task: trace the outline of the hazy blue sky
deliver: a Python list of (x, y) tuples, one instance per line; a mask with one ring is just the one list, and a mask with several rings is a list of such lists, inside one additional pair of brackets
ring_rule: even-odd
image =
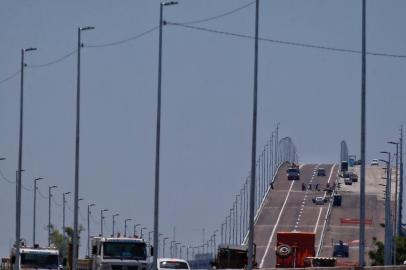
[[(202, 228), (211, 231), (219, 227), (249, 170), (250, 162), (254, 40), (222, 35), (168, 25), (164, 29), (161, 183), (161, 231), (169, 236), (176, 225), (177, 239), (187, 244), (196, 245), (202, 239)], [(157, 73), (158, 30), (139, 39), (116, 46), (83, 49), (82, 68), (81, 166), (80, 175), (81, 211), (85, 217), (86, 204), (95, 202), (94, 219), (99, 220), (101, 208), (108, 208), (105, 230), (111, 232), (111, 214), (118, 212), (117, 225), (122, 231), (124, 217), (152, 228)], [(337, 162), (339, 155), (339, 143), (344, 138), (348, 143), (350, 152), (358, 155), (360, 136), (361, 55), (261, 42), (259, 49), (259, 93), (258, 148), (262, 148), (279, 121), (281, 136), (291, 136), (296, 144), (302, 162)], [(98, 45), (126, 39), (158, 25), (159, 0), (118, 1), (96, 0), (83, 1), (3, 0), (0, 7), (0, 80), (19, 70), (21, 47), (37, 47), (38, 51), (27, 54), (26, 63), (30, 65), (48, 63), (76, 49), (78, 26), (92, 25), (96, 30), (82, 33), (84, 45)], [(49, 185), (58, 185), (54, 199), (61, 203), (61, 192), (73, 191), (76, 76), (76, 56), (72, 56), (59, 63), (41, 68), (27, 68), (25, 78), (24, 185), (31, 188), (35, 177), (46, 178), (39, 185), (40, 191), (46, 195)], [(260, 36), (266, 38), (357, 50), (361, 49), (361, 0), (262, 0), (260, 8)], [(405, 89), (406, 58), (367, 56), (367, 156), (369, 160), (385, 149), (394, 150), (384, 141), (397, 139), (399, 124), (405, 124)], [(369, 51), (406, 55), (405, 11), (406, 2), (402, 0), (367, 0), (367, 47)], [(8, 158), (0, 166), (6, 177), (13, 180), (17, 166), (19, 94), (19, 76), (0, 84), (0, 155)], [(248, 4), (252, 0), (188, 0), (165, 9), (165, 20), (180, 22), (208, 18)], [(0, 255), (6, 255), (14, 238), (15, 206), (15, 186), (0, 180)], [(212, 29), (250, 35), (254, 34), (254, 4), (229, 16), (195, 25)], [(32, 241), (32, 192), (23, 191), (22, 237)], [(46, 241), (47, 200), (38, 197), (37, 237), (43, 245)], [(62, 209), (53, 204), (53, 223), (60, 227)], [(99, 224), (92, 222), (92, 233), (99, 233)], [(67, 211), (68, 224), (72, 223), (72, 213)], [(72, 209), (72, 196), (67, 201)]]

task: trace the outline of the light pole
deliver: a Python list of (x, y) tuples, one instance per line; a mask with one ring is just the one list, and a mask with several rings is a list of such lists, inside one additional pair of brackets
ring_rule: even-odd
[(100, 235), (103, 236), (103, 226), (104, 218), (103, 213), (109, 211), (109, 209), (103, 209), (101, 210), (100, 211), (101, 215), (101, 219), (100, 222), (101, 226)]
[(214, 245), (213, 252), (213, 258), (215, 257), (216, 245), (216, 233), (218, 232), (217, 228), (215, 231), (214, 229), (213, 236), (213, 247)]
[[(394, 217), (393, 236), (393, 261), (395, 266), (396, 264), (396, 255), (397, 257), (396, 250), (396, 238), (398, 234), (397, 230), (398, 214), (398, 205), (397, 207), (398, 201), (398, 171), (399, 163), (398, 165), (399, 155), (399, 142), (396, 142), (390, 141), (389, 144), (392, 144), (396, 146), (396, 151), (395, 174), (395, 194)], [(399, 222), (401, 222), (400, 219)]]
[(165, 237), (164, 239), (163, 237), (163, 245), (162, 249), (163, 253), (162, 251), (162, 257), (165, 258), (165, 243), (167, 239), (168, 241), (169, 237)]
[[(239, 229), (238, 220), (238, 206), (239, 194), (236, 195), (235, 206), (235, 211), (234, 215), (235, 223), (234, 221), (235, 225), (235, 233), (234, 237), (235, 239), (234, 244), (237, 244), (238, 238), (238, 227)], [(240, 210), (241, 212), (241, 209)]]
[(91, 212), (90, 208), (96, 205), (93, 202), (92, 204), (88, 204), (87, 211), (87, 256), (89, 259), (90, 255), (90, 250), (89, 246), (91, 245), (89, 245), (90, 239), (90, 216)]
[(142, 227), (140, 230), (140, 235), (143, 240), (143, 230), (144, 230), (148, 229), (146, 227)]
[(77, 260), (78, 254), (78, 226), (79, 204), (79, 173), (80, 139), (80, 74), (81, 76), (80, 70), (81, 50), (82, 46), (81, 37), (81, 32), (94, 29), (94, 27), (89, 26), (85, 27), (78, 27), (77, 64), (77, 84), (76, 107), (76, 127), (75, 150), (75, 166), (74, 189), (74, 227), (72, 241), (73, 246), (72, 263), (72, 269), (76, 269)]
[(112, 237), (114, 237), (115, 233), (115, 217), (120, 215), (118, 214), (120, 213), (115, 213), (117, 214), (113, 214), (112, 217)]
[(51, 204), (52, 194), (51, 190), (55, 188), (57, 188), (57, 186), (53, 185), (54, 186), (49, 186), (49, 192), (48, 197), (49, 203), (48, 220), (48, 247), (50, 246), (51, 242), (51, 211)]
[(28, 49), (21, 48), (21, 68), (20, 75), (21, 73), (20, 82), (20, 112), (19, 135), (19, 141), (18, 164), (18, 175), (16, 183), (17, 190), (16, 195), (16, 233), (15, 237), (16, 245), (16, 258), (15, 269), (18, 270), (20, 269), (20, 241), (21, 235), (20, 237), (21, 229), (21, 178), (22, 166), (23, 144), (23, 110), (24, 88), (24, 70), (25, 66), (24, 59), (25, 52), (34, 51), (37, 49), (35, 48), (26, 48)]
[(178, 245), (182, 244), (179, 242), (175, 242), (175, 257), (178, 257)]
[[(161, 108), (161, 90), (162, 68), (162, 40), (163, 18), (163, 10), (164, 6), (168, 6), (178, 4), (174, 0), (169, 2), (161, 2), (160, 5), (159, 30), (159, 45), (158, 68), (158, 74), (157, 97), (157, 110), (156, 133), (156, 145), (155, 168), (155, 183), (154, 206), (154, 246), (157, 246), (158, 242), (158, 238), (159, 228), (158, 229), (159, 221), (159, 180), (160, 158), (160, 142)], [(154, 252), (152, 266), (152, 270), (157, 270), (157, 252)]]
[(400, 166), (399, 171), (400, 177), (399, 186), (399, 202), (398, 206), (399, 210), (398, 209), (399, 217), (398, 227), (397, 230), (399, 235), (401, 232), (402, 219), (403, 213), (402, 215), (403, 207), (403, 126), (401, 126), (400, 133), (400, 148), (399, 155), (400, 161), (399, 159)]
[(170, 255), (172, 259), (174, 256), (173, 247), (174, 243), (176, 243), (175, 239), (174, 241), (173, 239), (170, 243)]
[(391, 153), (387, 151), (381, 151), (382, 154), (387, 154), (388, 156), (388, 160), (383, 160), (381, 159), (382, 162), (386, 163), (387, 167), (386, 172), (386, 184), (385, 207), (385, 230), (384, 261), (384, 265), (390, 265), (392, 261), (392, 256), (391, 252), (392, 250), (391, 243), (392, 245), (391, 223), (391, 204), (390, 206), (391, 200), (391, 176), (390, 171), (391, 167), (390, 163), (391, 157)]
[(137, 232), (137, 230), (136, 232), (137, 227), (141, 225), (142, 224), (134, 224), (134, 232), (133, 233), (135, 237)]
[(127, 222), (132, 220), (132, 218), (127, 218), (126, 220), (125, 218), (124, 227), (124, 237), (128, 236), (127, 235)]
[(71, 194), (71, 192), (64, 192), (63, 195), (63, 219), (62, 224), (63, 236), (65, 242), (65, 211), (66, 199), (66, 195)]
[(65, 196), (69, 194), (71, 194), (71, 192), (63, 192), (63, 215), (62, 226), (63, 234), (62, 232), (63, 238), (63, 255), (65, 258), (66, 246), (66, 240), (65, 223), (65, 212), (66, 198)]
[(37, 185), (37, 181), (43, 180), (43, 178), (41, 177), (34, 179), (34, 195), (33, 212), (33, 246), (35, 245), (36, 237), (35, 239), (36, 233), (36, 199)]
[(361, 130), (360, 135), (361, 145), (360, 154), (361, 158), (360, 175), (360, 207), (359, 240), (359, 263), (360, 267), (364, 267), (365, 254), (365, 161), (366, 153), (365, 155), (366, 142), (365, 144), (366, 138), (366, 1), (362, 0), (362, 53), (361, 57), (362, 63), (361, 94)]
[(252, 138), (251, 161), (251, 176), (250, 199), (250, 210), (249, 231), (248, 254), (248, 270), (252, 270), (253, 266), (253, 246), (254, 224), (254, 218), (255, 196), (255, 190), (256, 168), (256, 148), (257, 126), (257, 103), (258, 81), (258, 39), (259, 17), (259, 0), (256, 0), (255, 23), (255, 34), (254, 57), (254, 76), (253, 99), (252, 127)]
[(150, 231), (149, 233), (148, 231), (148, 243), (151, 247), (151, 233), (154, 233), (154, 231)]

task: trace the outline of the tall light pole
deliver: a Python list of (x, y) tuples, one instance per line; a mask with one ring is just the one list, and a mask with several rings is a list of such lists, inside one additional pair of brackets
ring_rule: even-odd
[(103, 226), (104, 218), (103, 213), (107, 211), (109, 211), (109, 209), (103, 209), (101, 211), (100, 209), (101, 216), (100, 218), (102, 219), (100, 221), (101, 227), (100, 233), (102, 237), (103, 235)]
[[(155, 169), (155, 184), (154, 207), (154, 246), (157, 246), (158, 242), (158, 238), (159, 230), (158, 226), (159, 224), (159, 180), (160, 158), (160, 142), (161, 108), (161, 90), (162, 68), (162, 40), (163, 18), (163, 10), (164, 6), (168, 6), (178, 4), (174, 0), (169, 2), (161, 2), (160, 5), (159, 30), (159, 46), (158, 69), (158, 75), (157, 98), (157, 110), (156, 133), (156, 146)], [(157, 252), (154, 252), (152, 266), (152, 270), (157, 270)]]
[(113, 214), (112, 217), (112, 237), (114, 237), (115, 233), (115, 217), (120, 215), (118, 214), (120, 213), (115, 213), (117, 214)]
[(252, 270), (253, 266), (253, 246), (254, 224), (255, 190), (256, 168), (256, 147), (257, 125), (257, 103), (258, 81), (258, 39), (259, 17), (259, 0), (256, 0), (255, 17), (255, 34), (254, 57), (254, 76), (253, 99), (252, 127), (252, 137), (251, 160), (251, 176), (250, 199), (250, 218), (249, 222), (248, 253), (248, 270)]
[(87, 256), (89, 259), (90, 255), (90, 249), (89, 245), (90, 239), (90, 220), (91, 210), (90, 208), (96, 205), (93, 202), (92, 204), (88, 204), (87, 211)]
[[(397, 203), (398, 205), (398, 171), (399, 163), (398, 165), (399, 157), (399, 142), (396, 142), (390, 141), (389, 144), (392, 144), (396, 146), (396, 151), (395, 174), (395, 199), (394, 212), (393, 241), (393, 261), (395, 266), (396, 264), (396, 255), (397, 257), (396, 250), (396, 238), (398, 235), (397, 229), (398, 215), (399, 213), (397, 212), (398, 208)], [(399, 222), (401, 222), (400, 219)]]
[(134, 232), (133, 233), (135, 237), (137, 233), (137, 227), (141, 225), (142, 224), (134, 224)]
[(48, 247), (50, 246), (51, 242), (51, 204), (52, 194), (51, 190), (58, 187), (54, 185), (53, 186), (49, 186), (49, 190), (48, 199), (49, 203), (48, 212)]
[(36, 237), (36, 199), (37, 185), (37, 181), (43, 180), (43, 178), (41, 177), (34, 179), (34, 195), (33, 212), (33, 247), (35, 244), (36, 240), (35, 235)]
[(71, 192), (63, 192), (63, 218), (62, 223), (63, 245), (63, 254), (65, 257), (66, 247), (66, 240), (65, 223), (65, 211), (66, 199), (66, 195), (71, 194)]
[(361, 98), (361, 144), (360, 155), (361, 159), (360, 174), (360, 205), (359, 242), (359, 266), (364, 268), (365, 252), (365, 156), (366, 158), (365, 150), (366, 146), (365, 142), (366, 138), (366, 1), (362, 0), (362, 65)]
[(63, 220), (62, 222), (63, 228), (62, 227), (63, 232), (63, 236), (65, 242), (65, 211), (66, 199), (66, 195), (71, 194), (71, 192), (64, 192), (63, 195)]
[(165, 237), (164, 239), (163, 237), (163, 245), (162, 249), (163, 253), (162, 251), (162, 257), (165, 258), (165, 243), (167, 239), (168, 241), (169, 237)]
[(143, 240), (143, 230), (144, 230), (148, 229), (146, 227), (142, 227), (140, 230), (140, 235)]
[(148, 231), (148, 243), (151, 247), (151, 234), (155, 232), (154, 231), (150, 231), (149, 233)]
[(26, 48), (28, 49), (21, 48), (21, 68), (20, 75), (21, 73), (20, 82), (20, 113), (19, 136), (19, 141), (18, 164), (18, 175), (16, 185), (17, 189), (16, 200), (16, 233), (15, 237), (16, 245), (16, 258), (15, 269), (18, 270), (20, 269), (20, 262), (19, 264), (20, 256), (20, 241), (21, 235), (20, 237), (21, 229), (21, 178), (22, 166), (23, 144), (23, 110), (24, 88), (24, 70), (25, 66), (24, 59), (25, 52), (34, 51), (37, 49), (35, 48)]
[(85, 27), (79, 27), (78, 30), (77, 58), (77, 84), (76, 107), (76, 129), (75, 152), (75, 168), (74, 191), (74, 227), (72, 241), (73, 246), (72, 259), (72, 269), (76, 269), (78, 253), (78, 229), (79, 201), (79, 167), (80, 145), (80, 74), (81, 76), (80, 70), (81, 50), (82, 46), (81, 37), (81, 32), (94, 29), (94, 27), (89, 26)]
[(383, 160), (381, 159), (382, 162), (386, 163), (387, 166), (386, 171), (386, 183), (385, 206), (385, 230), (384, 261), (384, 265), (391, 265), (392, 259), (391, 248), (392, 244), (391, 223), (391, 204), (390, 206), (391, 200), (391, 176), (390, 172), (391, 166), (390, 162), (391, 160), (391, 156), (390, 152), (385, 151), (381, 151), (381, 153), (389, 155), (388, 156), (388, 160)]
[(399, 155), (400, 161), (399, 159), (400, 167), (399, 172), (400, 176), (400, 180), (399, 197), (399, 202), (398, 206), (399, 210), (398, 209), (399, 216), (398, 229), (397, 227), (398, 234), (401, 234), (401, 229), (402, 219), (403, 213), (402, 215), (403, 207), (403, 126), (401, 126), (400, 133), (400, 148)]
[(127, 222), (132, 220), (132, 218), (127, 218), (126, 220), (125, 218), (124, 227), (124, 235), (126, 238), (127, 234)]

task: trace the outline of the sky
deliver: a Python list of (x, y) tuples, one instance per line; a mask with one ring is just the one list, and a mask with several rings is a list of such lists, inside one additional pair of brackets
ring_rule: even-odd
[[(56, 185), (52, 207), (52, 223), (60, 228), (62, 221), (62, 192), (73, 191), (74, 173), (76, 74), (76, 53), (43, 67), (34, 66), (49, 63), (73, 52), (77, 45), (77, 27), (94, 26), (95, 30), (82, 32), (81, 89), (80, 196), (81, 213), (85, 218), (87, 205), (94, 202), (91, 226), (92, 235), (99, 232), (100, 210), (107, 207), (105, 231), (111, 231), (111, 215), (118, 212), (117, 227), (122, 231), (124, 218), (130, 218), (146, 227), (152, 231), (153, 212), (156, 103), (158, 59), (158, 31), (154, 30), (143, 36), (120, 43), (115, 43), (138, 35), (157, 26), (159, 22), (159, 0), (118, 1), (98, 0), (79, 1), (23, 0), (3, 0), (0, 9), (0, 82), (20, 70), (20, 48), (37, 47), (37, 51), (27, 53), (24, 83), (24, 114), (23, 185), (32, 190), (33, 178), (44, 177), (38, 188), (43, 195), (47, 195), (49, 185)], [(163, 29), (160, 231), (171, 238), (176, 227), (176, 240), (188, 245), (199, 245), (202, 240), (202, 228), (208, 234), (219, 228), (250, 169), (254, 40), (170, 24)], [(261, 41), (259, 45), (258, 110), (258, 149), (263, 149), (276, 125), (280, 122), (280, 138), (290, 135), (296, 146), (302, 163), (326, 163), (339, 161), (341, 139), (347, 142), (350, 154), (359, 156), (360, 140), (361, 54)], [(361, 1), (347, 0), (260, 0), (259, 36), (267, 39), (353, 50), (361, 50)], [(395, 149), (385, 142), (398, 139), (400, 126), (406, 123), (405, 88), (406, 57), (367, 56), (367, 161), (379, 157), (379, 151)], [(188, 0), (164, 9), (164, 20), (181, 23), (215, 17), (244, 6), (236, 12), (189, 26), (253, 36), (255, 10), (251, 0)], [(404, 25), (406, 2), (401, 0), (367, 0), (367, 51), (406, 56)], [(14, 180), (17, 167), (19, 103), (19, 75), (0, 83), (0, 157), (8, 158), (0, 163), (0, 169), (6, 179)], [(0, 256), (7, 255), (15, 235), (15, 186), (0, 178)], [(30, 242), (32, 238), (32, 191), (22, 190), (22, 237)], [(38, 196), (37, 238), (42, 245), (47, 241), (48, 200)], [(70, 209), (67, 213), (67, 224), (73, 224), (73, 215)], [(68, 206), (73, 210), (72, 197), (67, 196)], [(87, 219), (81, 218), (79, 222), (85, 225)]]

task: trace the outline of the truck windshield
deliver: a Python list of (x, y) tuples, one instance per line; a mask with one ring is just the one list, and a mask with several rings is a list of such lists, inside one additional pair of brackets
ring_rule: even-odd
[(146, 250), (145, 243), (139, 242), (103, 242), (103, 257), (110, 259), (117, 259), (138, 260), (146, 260)]
[(53, 269), (57, 269), (59, 265), (58, 260), (58, 255), (54, 254), (45, 253), (41, 253), (35, 252), (37, 253), (22, 253), (21, 256), (21, 265), (25, 267), (34, 268), (42, 268)]
[(299, 173), (299, 169), (295, 168), (289, 168), (287, 171), (287, 173), (293, 173), (291, 174)]

